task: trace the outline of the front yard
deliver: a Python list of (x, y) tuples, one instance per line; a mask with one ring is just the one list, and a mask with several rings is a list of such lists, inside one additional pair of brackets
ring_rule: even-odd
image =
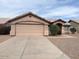
[(62, 36), (52, 37), (48, 37), (49, 40), (57, 47), (66, 54), (72, 59), (79, 59), (79, 34), (75, 34), (77, 35), (71, 35), (67, 37), (68, 36)]

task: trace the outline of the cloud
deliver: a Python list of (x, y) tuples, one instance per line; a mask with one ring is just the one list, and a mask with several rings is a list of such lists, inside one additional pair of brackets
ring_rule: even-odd
[[(1, 11), (0, 15), (4, 16), (8, 16), (6, 15), (11, 16), (11, 14), (15, 15), (15, 16), (20, 14), (23, 13), (31, 11), (35, 13), (40, 13), (45, 10), (42, 9), (46, 9), (50, 7), (49, 6), (55, 4), (56, 0), (0, 0), (0, 7), (1, 5), (0, 9), (0, 13)], [(52, 3), (53, 3), (54, 4), (52, 4)]]
[[(78, 9), (79, 11), (78, 1), (79, 3), (79, 1), (71, 0), (0, 0), (0, 16), (3, 17), (14, 17), (21, 14), (26, 13), (30, 11), (31, 11), (36, 14), (40, 15), (40, 16), (44, 17), (48, 18), (46, 17), (51, 18), (56, 17), (56, 18), (60, 17), (64, 18), (63, 17), (67, 18), (71, 17), (69, 18), (74, 17), (78, 17), (79, 13)], [(73, 3), (74, 1), (74, 5)]]
[[(11, 8), (20, 8), (21, 7), (22, 8), (22, 7), (26, 7), (26, 8), (32, 8), (32, 7), (36, 7), (37, 5), (47, 5), (50, 4), (51, 1), (54, 4), (56, 2), (56, 0), (49, 0), (49, 1), (48, 0), (0, 0), (0, 2), (3, 6), (6, 6), (6, 7), (11, 7)], [(53, 2), (54, 2), (54, 3)]]
[(66, 16), (69, 17), (67, 16), (71, 17), (75, 17), (76, 13), (78, 15), (77, 13), (79, 13), (79, 8), (70, 6), (61, 6), (63, 7), (59, 7), (54, 9), (49, 10), (49, 12), (45, 14), (44, 14), (41, 16), (48, 17), (61, 16)]

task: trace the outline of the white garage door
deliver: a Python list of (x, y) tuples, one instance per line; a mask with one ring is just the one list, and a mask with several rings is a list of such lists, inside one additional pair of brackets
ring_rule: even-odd
[(43, 25), (16, 25), (16, 35), (43, 35)]

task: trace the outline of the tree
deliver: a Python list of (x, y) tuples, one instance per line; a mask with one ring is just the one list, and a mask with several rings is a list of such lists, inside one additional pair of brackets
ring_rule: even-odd
[(56, 36), (60, 29), (58, 25), (49, 25), (50, 36), (51, 35), (52, 35)]
[(71, 29), (70, 27), (70, 30), (72, 34), (75, 34), (76, 30), (73, 26)]
[(0, 29), (0, 35), (6, 35), (10, 33), (11, 27), (12, 26), (2, 26)]

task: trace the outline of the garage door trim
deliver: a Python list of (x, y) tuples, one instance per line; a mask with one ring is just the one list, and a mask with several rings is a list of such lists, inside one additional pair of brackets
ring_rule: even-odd
[[(42, 31), (42, 35), (44, 35), (45, 31), (44, 25), (40, 24), (37, 24), (38, 25), (36, 26), (42, 25), (42, 29), (43, 27)], [(17, 25), (26, 25), (24, 24), (15, 24), (15, 35), (17, 35), (17, 31), (16, 33), (17, 29), (17, 27), (16, 29)], [(36, 24), (26, 24), (29, 25), (36, 25)]]

